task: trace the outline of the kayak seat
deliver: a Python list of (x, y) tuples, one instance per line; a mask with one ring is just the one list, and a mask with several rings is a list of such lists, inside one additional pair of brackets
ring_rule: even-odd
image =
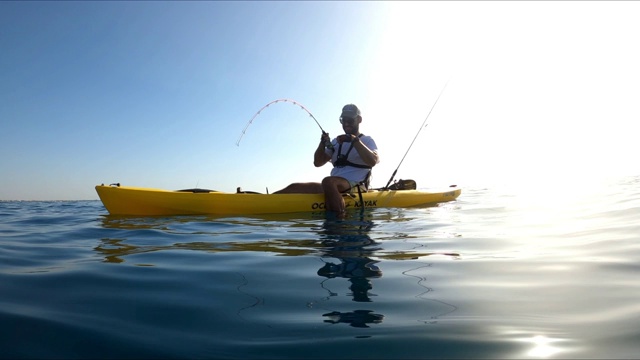
[(360, 193), (365, 193), (370, 191), (366, 185), (361, 183), (360, 183), (342, 192), (343, 195), (354, 195)]
[(371, 171), (369, 171), (364, 179), (348, 190), (342, 193), (354, 194), (352, 193), (356, 192), (359, 194), (368, 192), (370, 189)]

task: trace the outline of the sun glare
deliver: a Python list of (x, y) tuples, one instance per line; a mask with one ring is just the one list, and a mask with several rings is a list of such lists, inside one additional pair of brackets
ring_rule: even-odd
[(553, 346), (552, 343), (559, 341), (558, 339), (551, 339), (541, 335), (537, 335), (530, 338), (523, 339), (521, 340), (526, 342), (531, 343), (532, 347), (527, 353), (527, 355), (532, 357), (539, 358), (547, 358), (552, 356), (556, 354), (561, 350), (558, 348)]

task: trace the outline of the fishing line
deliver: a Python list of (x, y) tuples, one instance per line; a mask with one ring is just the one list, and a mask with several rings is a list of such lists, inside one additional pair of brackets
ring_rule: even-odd
[[(321, 130), (323, 134), (327, 134), (326, 133), (312, 113), (304, 106), (295, 100), (283, 98), (281, 99), (273, 100), (264, 106), (254, 114), (250, 121), (247, 124), (243, 130), (236, 144), (238, 146), (247, 129), (251, 125), (254, 120), (260, 113), (271, 105), (280, 102), (288, 102), (298, 106), (307, 113), (315, 122)], [(326, 146), (330, 148), (333, 147), (329, 141)]]
[(439, 99), (446, 88), (448, 81), (447, 81), (441, 91), (429, 112), (419, 129), (409, 147), (402, 158), (397, 168), (395, 169), (388, 182), (382, 190), (388, 190), (389, 186), (393, 180), (398, 170), (411, 148), (418, 136), (422, 129), (429, 125), (426, 123), (431, 113), (435, 107)]

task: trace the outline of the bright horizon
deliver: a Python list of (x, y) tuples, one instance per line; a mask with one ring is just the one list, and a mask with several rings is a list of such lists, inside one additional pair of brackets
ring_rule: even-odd
[(248, 121), (263, 106), (275, 99), (288, 98), (301, 102), (333, 137), (340, 133), (339, 114), (343, 104), (356, 103), (363, 112), (362, 132), (372, 136), (380, 148), (381, 163), (374, 168), (373, 187), (383, 186), (396, 169), (444, 85), (448, 85), (394, 179), (414, 178), (420, 188), (452, 184), (475, 186), (506, 183), (523, 190), (543, 184), (560, 186), (612, 175), (640, 175), (635, 157), (640, 153), (637, 137), (640, 117), (640, 54), (635, 39), (640, 32), (639, 2), (426, 2), (0, 2), (0, 153), (0, 200), (97, 200), (94, 186), (99, 183), (170, 189), (199, 187), (232, 192), (239, 186), (246, 190), (273, 192), (294, 181), (319, 181), (330, 172), (329, 165), (314, 169), (312, 158), (321, 130), (307, 114), (295, 105), (278, 102), (262, 112), (247, 130), (239, 146), (235, 145)]

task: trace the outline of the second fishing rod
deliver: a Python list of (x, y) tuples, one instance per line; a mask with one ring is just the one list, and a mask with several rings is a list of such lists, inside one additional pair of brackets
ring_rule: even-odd
[(448, 82), (447, 82), (442, 89), (434, 103), (431, 108), (425, 119), (418, 130), (418, 131), (410, 144), (408, 148), (397, 167), (392, 174), (389, 180), (385, 186), (381, 190), (388, 190), (390, 185), (394, 179), (395, 176), (414, 143), (420, 133), (428, 124), (426, 123), (430, 116), (437, 103), (447, 86)]

